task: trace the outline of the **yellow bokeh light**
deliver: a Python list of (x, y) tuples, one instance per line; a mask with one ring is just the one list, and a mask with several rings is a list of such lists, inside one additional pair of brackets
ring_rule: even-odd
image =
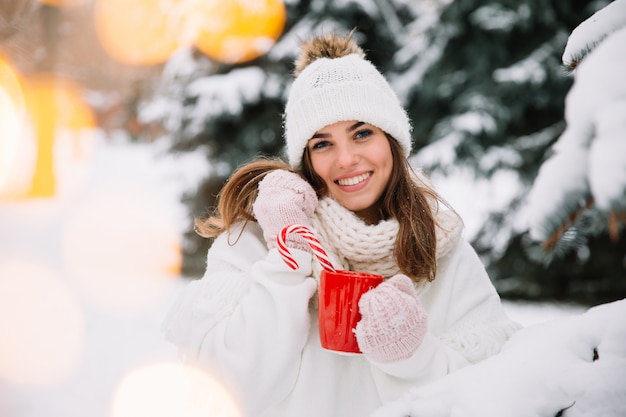
[(83, 351), (85, 334), (85, 322), (83, 312), (77, 300), (56, 274), (49, 269), (23, 259), (0, 260), (0, 347), (0, 377), (15, 384), (35, 386), (48, 386), (63, 382), (72, 375), (81, 359)]
[(281, 0), (205, 0), (198, 6), (197, 15), (194, 20), (198, 26), (198, 33), (194, 44), (204, 53), (213, 59), (230, 64), (245, 62), (254, 59), (267, 52), (274, 44), (283, 31), (286, 18), (286, 12), (284, 4)]
[(3, 88), (18, 109), (22, 109), (24, 105), (23, 89), (18, 75), (9, 62), (0, 55), (0, 87)]
[(64, 261), (72, 281), (93, 304), (113, 314), (122, 314), (151, 306), (169, 293), (180, 271), (181, 257), (179, 231), (163, 204), (156, 196), (132, 186), (118, 185), (114, 187), (94, 190), (93, 195), (87, 195), (75, 209), (65, 228), (62, 242)]
[(83, 98), (82, 88), (72, 80), (51, 74), (37, 74), (24, 80), (28, 109), (35, 122), (41, 120), (46, 124), (50, 124), (56, 128), (60, 127), (75, 130), (91, 128), (95, 126), (95, 117), (93, 111)]
[(69, 132), (73, 140), (74, 156), (80, 156), (83, 152), (82, 142), (85, 137), (84, 133), (95, 127), (95, 116), (90, 106), (84, 102), (81, 88), (70, 80), (50, 74), (37, 74), (26, 78), (18, 76), (8, 63), (0, 58), (0, 199), (18, 199), (32, 197), (51, 197), (56, 195), (57, 191), (56, 175), (58, 170), (55, 161), (57, 154), (55, 146), (57, 137), (60, 132)]
[(95, 127), (95, 117), (92, 110), (82, 99), (82, 92), (79, 86), (70, 80), (48, 74), (39, 74), (25, 79), (25, 94), (27, 107), (37, 140), (37, 153), (31, 187), (27, 194), (28, 197), (50, 197), (55, 195), (57, 187), (56, 183), (54, 161), (54, 147), (55, 139), (58, 129), (64, 128), (76, 131)]
[(241, 413), (231, 395), (218, 381), (206, 374), (196, 369), (181, 364), (169, 363), (163, 363), (148, 366), (134, 370), (124, 378), (117, 389), (113, 400), (111, 417), (142, 417), (146, 416), (155, 417), (240, 417)]
[(101, 43), (110, 56), (120, 62), (131, 65), (150, 65), (162, 63), (167, 60), (172, 53), (179, 45), (180, 20), (176, 13), (171, 13), (175, 5), (170, 4), (175, 0), (97, 0), (94, 9), (95, 28)]

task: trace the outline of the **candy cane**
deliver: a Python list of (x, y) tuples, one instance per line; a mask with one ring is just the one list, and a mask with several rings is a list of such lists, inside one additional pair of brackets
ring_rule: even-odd
[(284, 227), (278, 235), (277, 238), (277, 248), (284, 261), (290, 268), (294, 270), (298, 269), (298, 264), (291, 255), (285, 243), (287, 234), (292, 233), (296, 233), (305, 239), (320, 263), (325, 270), (330, 271), (336, 271), (329, 259), (327, 254), (316, 237), (309, 228), (303, 225), (293, 224)]

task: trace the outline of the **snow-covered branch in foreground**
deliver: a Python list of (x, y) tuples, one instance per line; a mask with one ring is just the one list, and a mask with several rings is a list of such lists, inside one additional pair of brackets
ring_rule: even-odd
[(591, 16), (574, 29), (570, 35), (562, 57), (562, 61), (565, 66), (572, 69), (576, 68), (581, 61), (604, 39), (614, 32), (622, 28), (626, 27), (626, 0), (615, 0)]
[(579, 213), (591, 207), (602, 212), (607, 221), (609, 231), (615, 238), (618, 228), (615, 223), (626, 211), (626, 78), (624, 74), (626, 57), (626, 0), (617, 0), (600, 11), (608, 10), (612, 13), (597, 13), (577, 27), (570, 38), (564, 59), (569, 59), (586, 45), (592, 45), (600, 39), (598, 32), (599, 28), (609, 31), (614, 29), (619, 22), (625, 26), (606, 37), (593, 51), (588, 54), (576, 70), (574, 84), (567, 96), (565, 106), (566, 129), (553, 148), (554, 153), (541, 167), (529, 196), (529, 216), (531, 237), (544, 243), (547, 248), (546, 242), (556, 242)]
[(410, 391), (402, 398), (379, 408), (371, 417), (526, 417), (531, 416), (554, 417), (621, 417), (626, 416), (626, 323), (626, 299), (590, 308), (586, 313), (526, 327), (513, 336), (499, 354), (479, 363), (457, 371), (433, 383)]

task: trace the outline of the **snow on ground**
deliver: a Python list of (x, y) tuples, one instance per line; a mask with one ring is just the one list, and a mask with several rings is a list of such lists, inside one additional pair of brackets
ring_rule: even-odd
[[(107, 141), (97, 136), (86, 149), (82, 160), (72, 159), (67, 152), (58, 152), (64, 160), (58, 174), (60, 185), (59, 197), (48, 200), (0, 201), (0, 318), (0, 415), (4, 417), (112, 417), (112, 406), (118, 388), (130, 373), (148, 364), (177, 361), (176, 349), (164, 341), (159, 329), (164, 314), (186, 282), (171, 271), (180, 238), (174, 232), (183, 230), (186, 213), (178, 200), (181, 190), (190, 188), (206, 170), (202, 156), (175, 157), (160, 154), (159, 145), (130, 144), (122, 140)], [(511, 317), (526, 326), (575, 315), (587, 309), (579, 306), (504, 302)]]
[(586, 314), (572, 316), (530, 326), (520, 330), (509, 340), (500, 353), (473, 366), (464, 368), (432, 383), (413, 389), (402, 398), (384, 405), (371, 417), (458, 417), (491, 416), (524, 417), (528, 416), (619, 417), (626, 415), (626, 326), (622, 323), (626, 312), (626, 299), (591, 308)]
[(190, 187), (205, 171), (203, 162), (194, 157), (160, 157), (159, 147), (152, 145), (131, 145), (124, 141), (95, 137), (85, 139), (80, 153), (70, 152), (70, 142), (61, 138), (56, 147), (58, 195), (51, 199), (0, 201), (0, 368), (0, 415), (4, 417), (48, 416), (52, 417), (107, 416), (115, 387), (132, 368), (153, 361), (177, 359), (174, 347), (165, 343), (159, 331), (162, 316), (183, 282), (176, 271), (180, 261), (180, 233), (186, 221), (185, 210), (179, 202), (180, 191)]

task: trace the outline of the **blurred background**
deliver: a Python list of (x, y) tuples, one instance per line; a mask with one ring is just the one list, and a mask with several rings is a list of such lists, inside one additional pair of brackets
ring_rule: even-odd
[[(180, 285), (203, 275), (206, 252), (211, 242), (193, 233), (193, 218), (205, 216), (225, 180), (236, 166), (258, 154), (282, 154), (282, 113), (300, 40), (314, 33), (356, 29), (355, 36), (372, 62), (386, 75), (413, 119), (414, 165), (428, 171), (435, 185), (466, 221), (466, 235), (481, 256), (501, 296), (508, 301), (567, 303), (575, 309), (626, 297), (626, 242), (619, 224), (590, 209), (588, 202), (554, 203), (559, 214), (541, 242), (529, 236), (527, 196), (540, 167), (565, 128), (564, 104), (574, 78), (560, 61), (571, 30), (610, 1), (344, 0), (0, 0), (0, 312), (0, 376), (0, 416), (78, 415), (66, 395), (106, 402), (127, 362), (176, 356), (160, 339), (158, 324)], [(100, 379), (107, 388), (95, 393), (85, 380)], [(101, 359), (109, 356), (129, 359), (121, 364)], [(108, 334), (121, 340), (103, 340)], [(105, 409), (91, 414), (109, 415)]]

